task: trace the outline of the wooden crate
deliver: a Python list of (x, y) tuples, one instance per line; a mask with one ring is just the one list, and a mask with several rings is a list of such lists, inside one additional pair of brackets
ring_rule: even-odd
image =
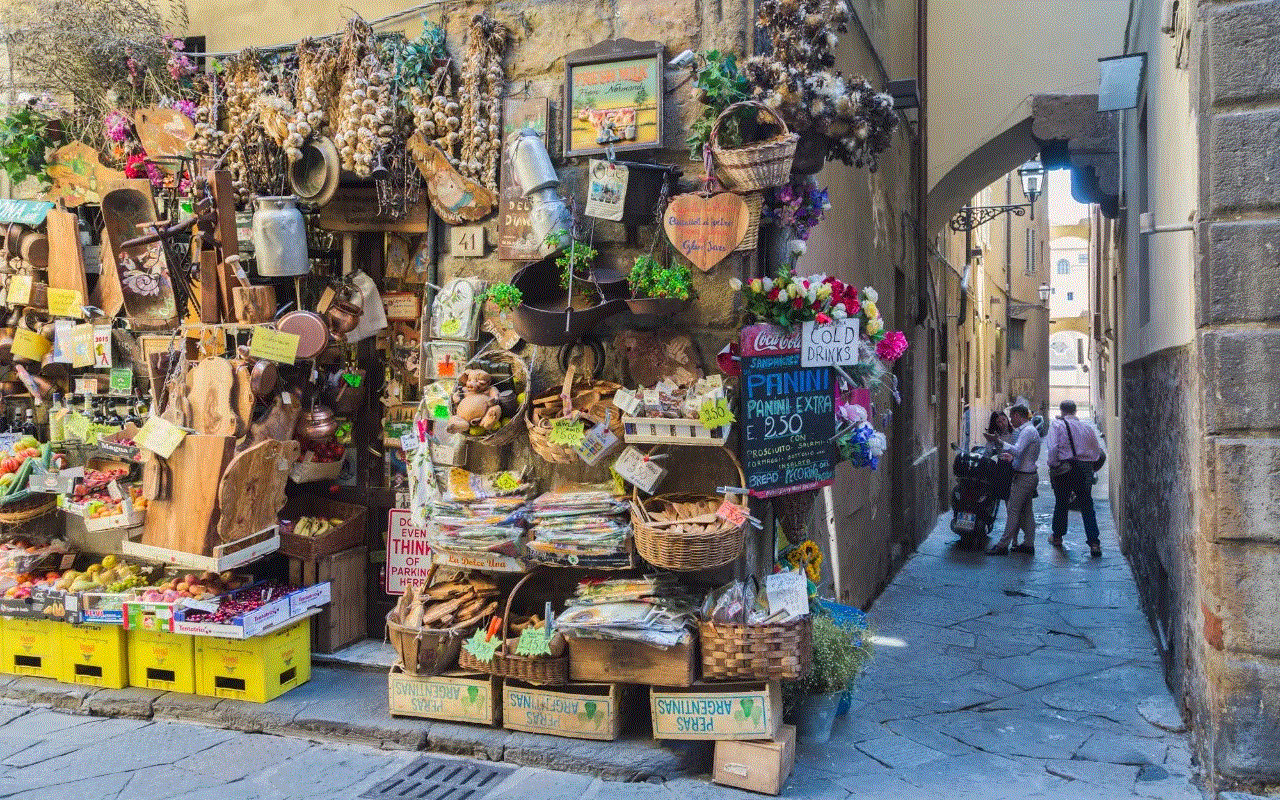
[(623, 417), (625, 441), (629, 444), (660, 444), (694, 446), (722, 446), (727, 441), (731, 426), (727, 425), (715, 428), (707, 428), (697, 420), (637, 417)]
[(774, 739), (751, 741), (717, 740), (714, 750), (713, 782), (766, 794), (779, 795), (794, 767), (796, 732), (795, 726), (783, 724)]
[(621, 731), (622, 718), (621, 703), (623, 686), (616, 683), (594, 684), (574, 684), (558, 687), (534, 686), (507, 679), (503, 681), (503, 697), (502, 724), (507, 729), (566, 737), (609, 741), (618, 738)]
[(331, 653), (365, 638), (367, 633), (366, 607), (367, 601), (367, 546), (362, 545), (315, 559), (289, 558), (290, 584), (297, 586), (308, 586), (327, 581), (331, 583), (331, 600), (312, 621), (312, 651), (319, 653)]
[(414, 676), (406, 674), (397, 664), (389, 673), (389, 709), (392, 716), (421, 717), (494, 726), (500, 724), (503, 698), (500, 678), (472, 673), (454, 672), (433, 676)]
[(279, 518), (295, 522), (304, 516), (342, 519), (346, 521), (322, 536), (310, 537), (282, 532), (279, 552), (296, 559), (314, 559), (344, 551), (365, 543), (367, 513), (365, 507), (336, 501), (322, 496), (311, 494), (300, 494), (290, 498), (279, 514)]
[(570, 675), (572, 681), (588, 683), (606, 683), (611, 682), (678, 687), (692, 685), (697, 677), (696, 642), (690, 634), (684, 643), (665, 650), (640, 643), (620, 640), (567, 637), (570, 653)]
[(653, 687), (650, 692), (652, 726), (654, 739), (721, 740), (758, 740), (775, 738), (781, 725), (783, 712), (780, 681), (772, 681), (765, 683), (719, 684), (700, 684), (689, 687)]

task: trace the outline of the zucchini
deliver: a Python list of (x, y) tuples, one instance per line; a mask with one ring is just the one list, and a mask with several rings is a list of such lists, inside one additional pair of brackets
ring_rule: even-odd
[(26, 489), (34, 466), (34, 459), (30, 457), (24, 460), (16, 475), (15, 479), (6, 492), (4, 497), (8, 497)]

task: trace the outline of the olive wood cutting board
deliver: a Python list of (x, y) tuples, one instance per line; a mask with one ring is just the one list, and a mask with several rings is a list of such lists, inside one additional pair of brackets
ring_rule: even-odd
[(290, 468), (300, 454), (299, 442), (291, 439), (286, 441), (269, 439), (252, 446), (235, 455), (223, 473), (218, 489), (218, 500), (221, 511), (217, 528), (218, 539), (225, 543), (241, 539), (276, 524), (278, 520), (277, 514), (286, 502), (285, 490)]
[(196, 432), (210, 435), (237, 436), (239, 424), (237, 415), (232, 406), (235, 375), (231, 362), (218, 356), (201, 360), (189, 370), (186, 376), (187, 399), (191, 407), (190, 425)]
[(169, 499), (153, 501), (146, 515), (142, 541), (147, 544), (194, 554), (209, 555), (218, 506), (218, 476), (222, 475), (232, 458), (235, 442), (234, 437), (191, 434), (185, 438), (167, 461), (172, 483)]
[(53, 208), (48, 211), (46, 219), (50, 253), (48, 268), (48, 285), (52, 288), (66, 289), (79, 292), (82, 304), (88, 302), (89, 296), (86, 279), (84, 259), (79, 237), (78, 219), (75, 214), (59, 208)]

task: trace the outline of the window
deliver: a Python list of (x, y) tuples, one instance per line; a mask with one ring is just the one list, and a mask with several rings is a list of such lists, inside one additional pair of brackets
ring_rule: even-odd
[(1088, 264), (1088, 257), (1087, 253), (1081, 252), (1083, 253), (1079, 253), (1077, 259), (1079, 264)]
[(1024, 274), (1029, 276), (1035, 274), (1036, 270), (1036, 229), (1029, 228), (1025, 232), (1026, 236), (1025, 251), (1025, 261)]
[(1069, 302), (1074, 300), (1074, 292), (1067, 292), (1066, 298)]
[(1070, 274), (1071, 268), (1070, 262), (1066, 258), (1060, 259), (1056, 262), (1056, 270), (1057, 274), (1062, 275)]
[(1015, 318), (1010, 318), (1010, 324), (1008, 342), (1010, 351), (1020, 351), (1024, 349), (1024, 337), (1026, 320)]

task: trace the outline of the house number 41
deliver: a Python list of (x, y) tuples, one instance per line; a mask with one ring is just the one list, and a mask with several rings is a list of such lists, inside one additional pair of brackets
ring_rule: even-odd
[(483, 226), (475, 225), (473, 226), (459, 226), (450, 228), (450, 255), (457, 257), (480, 257), (484, 256), (485, 240)]

